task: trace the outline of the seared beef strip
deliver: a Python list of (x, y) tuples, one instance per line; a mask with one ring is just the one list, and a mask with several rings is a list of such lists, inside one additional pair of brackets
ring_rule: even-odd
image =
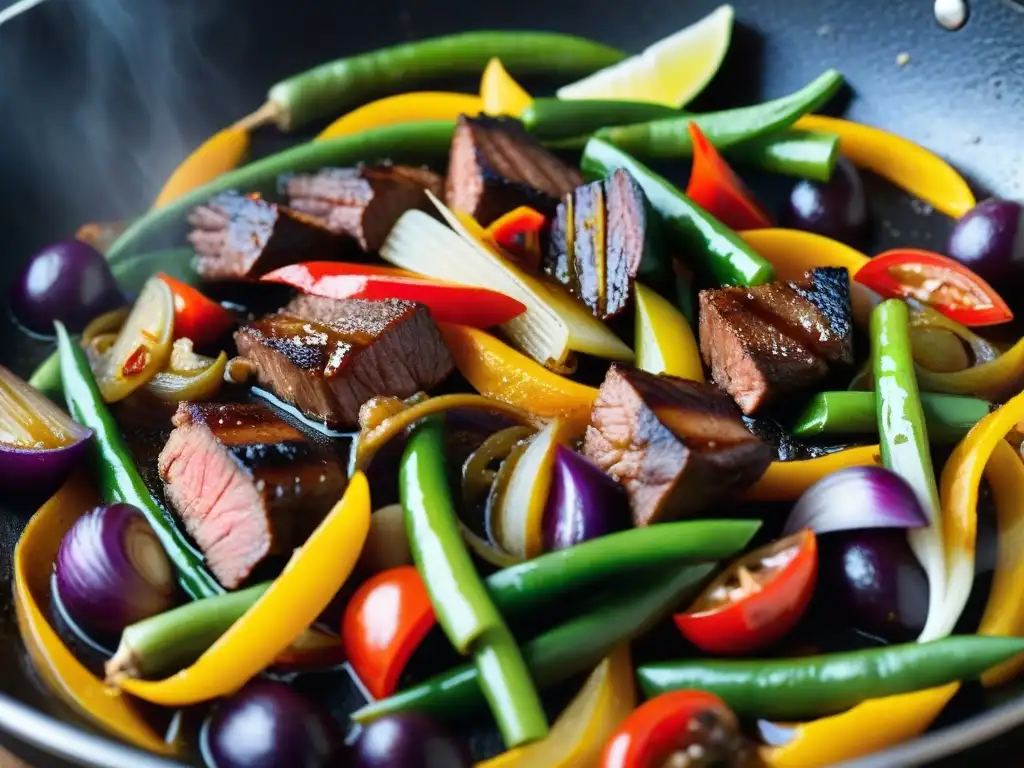
[[(579, 186), (559, 203), (553, 221), (549, 245), (542, 264), (544, 271), (566, 286), (573, 295), (582, 300), (597, 318), (606, 319), (616, 316), (630, 305), (633, 282), (644, 264), (653, 264), (655, 259), (644, 259), (654, 247), (655, 223), (649, 215), (647, 202), (640, 187), (625, 169), (617, 169), (608, 179)], [(662, 276), (652, 274), (656, 283)]]
[(375, 396), (407, 397), (438, 385), (452, 370), (454, 363), (428, 310), (420, 304), (397, 300), (375, 301), (341, 300), (300, 295), (279, 312), (242, 327), (234, 336), (240, 353), (254, 365), (259, 383), (309, 417), (335, 429), (357, 426), (360, 405)]
[(446, 202), (452, 208), (472, 214), (485, 227), (503, 214), (521, 205), (529, 205), (547, 214), (554, 212), (558, 198), (570, 192), (582, 182), (579, 172), (544, 149), (537, 140), (528, 134), (522, 124), (512, 118), (472, 117), (461, 115), (457, 122), (453, 138), (445, 190)]
[(317, 218), (333, 231), (354, 237), (364, 251), (377, 252), (399, 217), (408, 210), (423, 207), (428, 203), (424, 190), (428, 189), (438, 195), (442, 194), (443, 183), (440, 177), (429, 170), (398, 166), (375, 165), (356, 168), (325, 168), (314, 174), (296, 174), (281, 180), (291, 208)]
[(762, 475), (772, 460), (772, 448), (749, 431), (731, 399), (715, 387), (671, 376), (651, 374), (613, 363), (600, 388), (585, 436), (584, 454), (627, 489), (635, 525), (642, 526), (702, 513), (741, 493)]
[(812, 269), (801, 281), (776, 282), (754, 287), (731, 287), (701, 291), (699, 297), (699, 329), (701, 353), (715, 383), (728, 392), (746, 414), (752, 415), (764, 406), (818, 382), (827, 376), (831, 366), (853, 364), (852, 329), (848, 274), (845, 268)]
[(205, 556), (211, 571), (225, 588), (234, 589), (247, 579), (256, 565), (269, 555), (286, 555), (302, 544), (342, 493), (346, 477), (334, 458), (322, 456), (311, 442), (267, 407), (254, 404), (217, 404), (181, 402), (172, 421), (175, 427), (159, 457), (158, 466), (167, 500)]
[(257, 278), (279, 267), (308, 260), (335, 260), (354, 250), (351, 240), (329, 230), (315, 219), (258, 197), (242, 195), (236, 192), (225, 192), (215, 196), (208, 203), (193, 210), (187, 219), (194, 228), (188, 239), (197, 254), (196, 271), (206, 280), (236, 280)]

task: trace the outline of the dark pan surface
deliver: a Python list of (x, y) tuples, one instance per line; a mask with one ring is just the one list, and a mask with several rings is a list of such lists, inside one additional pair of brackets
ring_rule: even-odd
[[(513, 3), (468, 3), (455, 0), (377, 0), (373, 4), (254, 0), (51, 0), (0, 30), (0, 215), (4, 240), (0, 280), (5, 286), (24, 257), (50, 240), (71, 236), (81, 221), (125, 218), (144, 208), (175, 163), (205, 136), (259, 105), (270, 82), (322, 60), (384, 44), (468, 28), (542, 28), (580, 33), (633, 50), (689, 23), (718, 4), (715, 0), (633, 0), (616, 4), (594, 0), (519, 0)], [(1024, 7), (1015, 0), (974, 0), (968, 25), (956, 34), (941, 29), (932, 17), (931, 0), (735, 0), (739, 27), (725, 68), (699, 106), (746, 103), (794, 90), (827, 66), (839, 67), (853, 88), (848, 113), (855, 119), (889, 128), (954, 160), (983, 194), (1024, 197)], [(95, 735), (75, 715), (49, 697), (36, 679), (17, 636), (10, 597), (11, 554), (30, 510), (7, 505), (0, 510), (0, 740), (38, 765), (62, 764), (44, 752), (85, 765), (147, 767), (170, 764)], [(996, 764), (1020, 749), (1022, 738), (1007, 733), (1024, 723), (1024, 682), (985, 697), (975, 691), (961, 695), (931, 734), (857, 765)], [(879, 187), (877, 247), (903, 242), (940, 247), (950, 223)], [(44, 348), (14, 330), (4, 312), (0, 322), (0, 360), (26, 375)], [(896, 65), (900, 53), (910, 55), (906, 66)]]

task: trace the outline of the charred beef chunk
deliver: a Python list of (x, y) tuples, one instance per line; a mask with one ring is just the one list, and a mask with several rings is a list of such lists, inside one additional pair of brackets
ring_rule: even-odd
[(256, 278), (279, 267), (308, 260), (335, 260), (354, 250), (350, 239), (334, 233), (313, 218), (259, 198), (226, 191), (215, 196), (208, 203), (193, 210), (188, 219), (193, 228), (188, 239), (197, 253), (196, 270), (206, 280), (235, 280)]
[(407, 397), (440, 384), (453, 368), (453, 361), (428, 310), (421, 305), (399, 300), (372, 301), (332, 299), (301, 295), (280, 311), (241, 328), (234, 336), (239, 352), (254, 365), (259, 383), (312, 419), (336, 429), (357, 426), (360, 405), (375, 396)]
[(472, 117), (460, 115), (455, 128), (445, 189), (446, 202), (452, 208), (470, 213), (483, 225), (488, 225), (503, 214), (521, 205), (529, 205), (547, 214), (553, 213), (559, 198), (573, 190), (582, 181), (579, 172), (544, 149), (516, 120), (508, 118)]
[(342, 493), (346, 475), (332, 457), (322, 456), (310, 441), (266, 406), (250, 404), (181, 403), (172, 421), (175, 427), (158, 459), (158, 470), (164, 483), (167, 500), (205, 556), (207, 564), (224, 588), (234, 589), (247, 579), (256, 565), (269, 555), (286, 555), (303, 543)]
[(582, 300), (597, 318), (606, 319), (616, 316), (629, 306), (633, 283), (643, 265), (655, 262), (650, 252), (655, 248), (654, 223), (649, 217), (647, 202), (640, 187), (625, 169), (617, 169), (608, 179), (583, 185), (565, 196), (555, 212), (549, 246), (542, 263), (544, 271), (568, 288), (573, 295)]
[(732, 287), (701, 291), (699, 298), (699, 332), (702, 357), (711, 370), (712, 379), (733, 397), (745, 414), (752, 415), (763, 407), (820, 381), (828, 375), (831, 366), (849, 365), (853, 363), (852, 330), (848, 275), (846, 268), (811, 269), (800, 281), (776, 282), (750, 288)]
[(282, 186), (293, 209), (317, 218), (333, 231), (353, 237), (364, 251), (377, 252), (399, 217), (408, 210), (425, 206), (428, 202), (424, 191), (428, 189), (438, 195), (442, 194), (442, 179), (429, 170), (398, 166), (377, 165), (357, 168), (326, 168), (314, 174), (297, 174), (282, 180)]
[(772, 460), (773, 449), (749, 431), (729, 397), (713, 386), (665, 375), (654, 375), (613, 363), (600, 388), (585, 436), (584, 454), (627, 489), (635, 525), (642, 526), (699, 514), (739, 494), (762, 475)]

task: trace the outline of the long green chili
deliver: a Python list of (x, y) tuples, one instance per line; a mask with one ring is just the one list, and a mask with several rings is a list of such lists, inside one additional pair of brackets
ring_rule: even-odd
[(194, 600), (223, 593), (223, 589), (203, 565), (203, 559), (152, 496), (137, 469), (129, 449), (122, 436), (120, 427), (104, 403), (84, 352), (71, 338), (62, 323), (55, 322), (63, 388), (69, 411), (74, 420), (94, 431), (92, 446), (94, 462), (94, 477), (101, 497), (106, 503), (123, 502), (135, 505), (141, 510), (177, 571), (180, 585)]
[(503, 30), (465, 32), (387, 47), (325, 63), (275, 84), (269, 91), (270, 114), (284, 131), (296, 128), (318, 118), (332, 116), (344, 109), (400, 88), (407, 89), (415, 84), (431, 78), (478, 74), (493, 56), (515, 74), (544, 73), (587, 74), (622, 60), (626, 55), (621, 51), (601, 43), (570, 35), (548, 32)]
[(679, 117), (685, 113), (672, 107), (652, 102), (639, 102), (623, 100), (566, 100), (554, 98), (537, 98), (519, 115), (519, 119), (529, 131), (544, 140), (587, 136), (602, 128), (648, 122), (659, 119)]
[(829, 181), (840, 153), (838, 135), (830, 133), (792, 129), (754, 139), (732, 147), (726, 154), (729, 160), (758, 168), (766, 172), (822, 181)]
[[(687, 602), (714, 569), (713, 564), (686, 567), (670, 566), (653, 578), (623, 589), (620, 594), (608, 600), (602, 608), (569, 621), (527, 643), (523, 648), (523, 654), (535, 683), (541, 687), (553, 685), (594, 666), (616, 646), (646, 633), (673, 610)], [(351, 715), (354, 722), (365, 723), (385, 715), (406, 711), (419, 711), (439, 717), (454, 718), (471, 711), (480, 704), (482, 690), (478, 671), (472, 665), (465, 665), (436, 676), (386, 699), (371, 703)]]
[(327, 165), (342, 165), (377, 159), (410, 160), (421, 162), (430, 157), (442, 157), (448, 152), (454, 125), (452, 121), (425, 121), (393, 125), (370, 129), (353, 135), (304, 143), (260, 159), (226, 173), (159, 208), (151, 210), (138, 218), (114, 243), (107, 252), (107, 259), (114, 261), (139, 248), (150, 238), (172, 223), (179, 221), (187, 211), (219, 192), (235, 189), (251, 192), (273, 192), (278, 176), (284, 173), (317, 169)]
[[(792, 435), (802, 437), (813, 437), (826, 434), (855, 434), (878, 435), (875, 392), (849, 391), (832, 391), (814, 394), (791, 428)], [(936, 442), (954, 443), (962, 439), (975, 424), (992, 410), (992, 404), (976, 398), (929, 393), (919, 393), (929, 437)]]
[(422, 424), (408, 442), (400, 467), (399, 486), (407, 533), (415, 564), (422, 577), (438, 620), (452, 644), (461, 654), (472, 652), (476, 671), (508, 748), (545, 737), (548, 731), (547, 719), (523, 657), (508, 628), (491, 599), (464, 545), (448, 487), (444, 453), (443, 422), (434, 418)]
[(843, 84), (842, 74), (831, 68), (798, 91), (787, 96), (756, 105), (703, 114), (659, 119), (644, 123), (599, 129), (594, 135), (628, 152), (645, 157), (685, 157), (692, 153), (692, 142), (688, 128), (689, 122), (695, 122), (720, 151), (755, 138), (773, 133), (789, 126), (804, 115), (817, 109), (829, 100)]
[(770, 263), (760, 256), (735, 233), (697, 205), (672, 184), (626, 152), (598, 138), (587, 141), (581, 162), (585, 174), (596, 178), (605, 177), (618, 167), (629, 171), (641, 187), (651, 204), (664, 220), (669, 235), (694, 266), (710, 274), (718, 285), (757, 285), (774, 280), (774, 271)]
[(689, 689), (703, 690), (719, 695), (739, 716), (791, 719), (813, 718), (847, 709), (869, 698), (880, 698), (976, 678), (992, 667), (1024, 651), (1024, 639), (972, 635), (947, 638), (930, 642), (895, 645), (850, 652), (808, 657), (765, 660), (691, 660), (648, 664), (638, 668), (637, 675), (645, 694), (651, 697), (670, 691)]

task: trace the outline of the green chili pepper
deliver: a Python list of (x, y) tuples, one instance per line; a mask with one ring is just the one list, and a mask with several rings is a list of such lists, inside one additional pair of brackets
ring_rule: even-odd
[[(821, 392), (813, 396), (791, 430), (793, 436), (812, 437), (825, 434), (857, 434), (878, 435), (875, 392), (844, 391)], [(991, 411), (993, 404), (976, 398), (921, 392), (920, 397), (929, 437), (936, 442), (954, 443), (962, 439), (977, 422)]]
[(648, 664), (638, 668), (637, 675), (644, 692), (649, 698), (669, 691), (688, 689), (704, 690), (716, 694), (740, 716), (789, 719), (814, 718), (847, 709), (869, 698), (879, 698), (938, 686), (956, 681), (974, 679), (993, 666), (1024, 651), (1024, 639), (972, 635), (952, 637), (925, 643), (909, 643), (820, 656), (764, 660), (694, 660)]
[[(569, 621), (525, 644), (523, 653), (534, 681), (539, 687), (550, 686), (593, 667), (616, 646), (644, 634), (671, 612), (687, 602), (714, 569), (713, 565), (699, 565), (681, 568), (672, 565), (648, 581), (625, 588), (601, 608)], [(351, 715), (354, 722), (365, 723), (385, 715), (406, 711), (419, 711), (439, 717), (452, 718), (473, 711), (481, 702), (481, 685), (477, 671), (473, 666), (465, 665), (439, 675), (386, 699), (371, 703)]]
[(684, 113), (677, 109), (658, 103), (621, 100), (565, 100), (554, 98), (537, 98), (518, 116), (525, 127), (541, 139), (564, 139), (589, 135), (602, 128), (648, 122), (652, 120), (681, 117)]
[(772, 173), (822, 181), (830, 180), (839, 154), (839, 137), (835, 134), (794, 129), (787, 130), (757, 138), (732, 147), (727, 153), (728, 159)]
[[(111, 265), (111, 271), (123, 290), (130, 293), (138, 292), (146, 280), (158, 272), (163, 272), (174, 278), (191, 285), (198, 285), (199, 277), (192, 267), (193, 250), (185, 248), (140, 254), (119, 260)], [(48, 397), (54, 400), (60, 399), (62, 392), (59, 354), (56, 349), (35, 369), (29, 380), (29, 384)]]
[(326, 63), (277, 83), (270, 90), (268, 96), (273, 118), (283, 130), (291, 130), (318, 118), (333, 116), (344, 109), (400, 88), (405, 89), (430, 78), (479, 74), (492, 57), (497, 57), (514, 74), (544, 73), (587, 74), (623, 60), (625, 53), (601, 43), (565, 34), (531, 31), (472, 31), (392, 46)]
[(830, 69), (800, 90), (787, 96), (757, 105), (698, 115), (688, 115), (623, 126), (604, 128), (597, 131), (596, 136), (630, 153), (646, 157), (684, 157), (692, 154), (692, 142), (688, 127), (691, 121), (696, 123), (720, 152), (755, 138), (773, 133), (789, 126), (802, 116), (818, 108), (830, 99), (843, 84), (843, 77), (838, 71)]
[(279, 174), (317, 169), (327, 165), (342, 165), (384, 158), (396, 160), (408, 159), (423, 162), (425, 158), (444, 156), (450, 145), (453, 128), (452, 121), (425, 121), (399, 124), (370, 129), (357, 134), (301, 144), (257, 160), (220, 176), (161, 207), (150, 211), (140, 217), (115, 241), (106, 254), (109, 261), (115, 261), (134, 250), (171, 223), (178, 222), (191, 208), (206, 201), (216, 193), (233, 189), (249, 192), (274, 192)]
[(448, 487), (442, 421), (432, 417), (423, 423), (409, 440), (400, 466), (399, 487), (408, 538), (415, 563), (423, 579), (437, 619), (454, 647), (461, 653), (472, 652), (479, 680), (508, 748), (545, 737), (548, 731), (546, 716), (523, 657), (508, 628), (491, 599), (464, 545)]
[(94, 477), (101, 497), (106, 503), (121, 502), (132, 504), (141, 510), (177, 571), (180, 584), (190, 597), (198, 599), (222, 593), (223, 589), (204, 567), (202, 557), (192, 546), (149, 492), (135, 465), (129, 449), (122, 436), (120, 427), (103, 401), (84, 352), (70, 337), (62, 323), (55, 322), (63, 388), (70, 414), (79, 423), (93, 430)]
[(624, 168), (630, 172), (642, 188), (651, 204), (664, 220), (669, 235), (686, 255), (691, 258), (694, 266), (707, 272), (718, 285), (758, 285), (775, 279), (772, 265), (760, 256), (736, 234), (685, 196), (678, 188), (622, 150), (598, 138), (588, 140), (581, 162), (584, 173), (594, 177), (605, 177), (618, 168)]

